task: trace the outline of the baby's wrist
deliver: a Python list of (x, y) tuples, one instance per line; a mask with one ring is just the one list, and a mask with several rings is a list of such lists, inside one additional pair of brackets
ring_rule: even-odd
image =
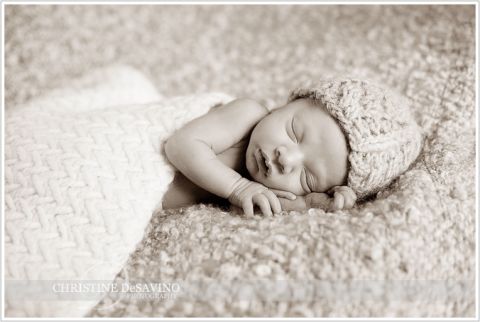
[(230, 193), (227, 198), (231, 203), (236, 204), (241, 204), (240, 195), (241, 191), (242, 191), (252, 182), (244, 177), (240, 177), (233, 185), (233, 187)]

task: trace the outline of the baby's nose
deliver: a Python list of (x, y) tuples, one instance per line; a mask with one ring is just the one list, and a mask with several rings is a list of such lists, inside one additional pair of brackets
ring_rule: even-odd
[(303, 157), (300, 149), (296, 148), (290, 148), (288, 149), (284, 146), (280, 146), (275, 149), (275, 154), (277, 158), (277, 161), (280, 167), (280, 173), (287, 174), (293, 171), (301, 161)]

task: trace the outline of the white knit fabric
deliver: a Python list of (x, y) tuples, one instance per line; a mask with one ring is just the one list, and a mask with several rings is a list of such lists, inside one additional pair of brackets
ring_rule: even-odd
[[(159, 100), (162, 96), (158, 93), (153, 84), (139, 71), (130, 66), (117, 64), (101, 68), (95, 69), (81, 77), (71, 80), (67, 86), (57, 88), (22, 105), (13, 107), (15, 110), (29, 108), (68, 113), (102, 109), (114, 106), (121, 105), (138, 104), (147, 103)], [(9, 110), (11, 106), (6, 105), (6, 109)]]
[[(85, 301), (43, 300), (42, 296), (21, 298), (12, 281), (80, 280), (112, 280), (142, 237), (153, 211), (160, 206), (163, 194), (172, 180), (174, 170), (161, 152), (162, 142), (177, 128), (186, 122), (207, 112), (212, 106), (228, 102), (232, 99), (225, 94), (215, 93), (180, 97), (141, 104), (132, 104), (135, 97), (141, 102), (160, 97), (140, 92), (151, 84), (131, 69), (113, 70), (116, 75), (124, 74), (130, 81), (122, 82), (120, 78), (108, 78), (115, 86), (96, 85), (87, 89), (74, 91), (67, 89), (31, 102), (21, 108), (7, 110), (5, 120), (5, 248), (6, 316), (39, 317), (55, 316), (72, 317), (82, 316), (95, 304), (97, 299)], [(112, 102), (109, 107), (104, 108), (105, 102)], [(121, 106), (119, 97), (125, 99)]]

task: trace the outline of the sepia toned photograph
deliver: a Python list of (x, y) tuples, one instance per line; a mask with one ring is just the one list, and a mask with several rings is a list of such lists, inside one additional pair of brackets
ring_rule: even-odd
[(202, 2), (28, 3), (2, 2), (3, 36), (3, 145), (2, 260), (3, 318), (69, 318), (102, 320), (116, 318), (233, 318), (404, 318), (478, 318), (477, 304), (476, 127), (476, 57), (477, 3), (377, 3)]

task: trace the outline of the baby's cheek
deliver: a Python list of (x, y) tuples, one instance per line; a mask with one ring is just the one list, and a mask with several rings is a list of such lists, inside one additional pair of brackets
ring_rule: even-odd
[(294, 179), (289, 176), (282, 175), (284, 176), (271, 176), (267, 182), (266, 180), (263, 184), (267, 187), (274, 189), (292, 192), (296, 195), (304, 195), (304, 191), (299, 186), (299, 184), (295, 184)]

